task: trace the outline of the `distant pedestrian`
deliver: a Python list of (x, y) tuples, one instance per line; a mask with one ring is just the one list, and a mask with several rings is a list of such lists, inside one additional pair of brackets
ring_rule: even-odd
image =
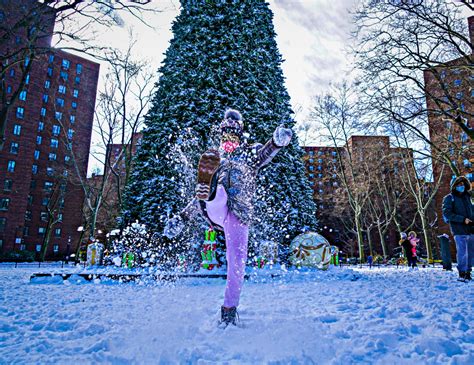
[(373, 259), (372, 255), (369, 255), (367, 259), (368, 265), (369, 263), (369, 267), (371, 270), (373, 263)]
[(407, 264), (409, 268), (413, 268), (417, 267), (416, 260), (416, 255), (414, 258), (413, 253), (413, 246), (408, 236), (405, 232), (401, 232), (401, 239), (399, 242), (400, 246), (402, 246), (404, 250), (406, 259), (407, 259)]
[(462, 176), (455, 179), (451, 184), (451, 193), (444, 197), (442, 206), (443, 212), (443, 218), (448, 222), (456, 244), (457, 256), (457, 266), (459, 273), (459, 280), (464, 281), (471, 280), (471, 274), (474, 257), (474, 207), (471, 201), (472, 187), (469, 181), (466, 177)]

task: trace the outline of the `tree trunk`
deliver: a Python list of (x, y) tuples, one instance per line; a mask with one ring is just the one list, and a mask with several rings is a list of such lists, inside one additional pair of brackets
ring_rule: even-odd
[(371, 228), (367, 228), (367, 236), (369, 248), (369, 253), (372, 257), (373, 255), (372, 243), (371, 232)]
[(52, 231), (53, 224), (50, 222), (47, 227), (47, 228), (43, 242), (39, 259), (39, 261), (43, 262), (44, 261), (48, 246), (49, 246), (50, 239)]
[(361, 216), (360, 213), (356, 213), (355, 216), (356, 229), (357, 233), (357, 237), (359, 252), (359, 257), (361, 264), (364, 260), (364, 251), (363, 236), (361, 220)]
[(421, 220), (424, 238), (426, 247), (428, 263), (431, 263), (433, 259), (432, 250), (431, 239), (429, 235), (429, 226), (426, 217), (425, 211), (424, 211), (419, 212), (419, 213)]
[(386, 248), (385, 237), (384, 235), (385, 233), (380, 223), (377, 223), (377, 226), (380, 239), (380, 242), (382, 249), (384, 259), (387, 258), (387, 252)]

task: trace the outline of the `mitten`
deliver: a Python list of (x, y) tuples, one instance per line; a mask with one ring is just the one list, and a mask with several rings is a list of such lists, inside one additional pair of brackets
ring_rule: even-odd
[(279, 147), (283, 147), (287, 146), (290, 142), (293, 134), (292, 130), (288, 128), (284, 128), (284, 125), (279, 125), (281, 126), (277, 127), (273, 134), (273, 140), (275, 144)]
[(165, 226), (163, 234), (170, 239), (174, 238), (176, 236), (182, 231), (184, 227), (184, 223), (182, 218), (178, 215), (177, 215), (172, 217), (172, 218), (168, 220)]

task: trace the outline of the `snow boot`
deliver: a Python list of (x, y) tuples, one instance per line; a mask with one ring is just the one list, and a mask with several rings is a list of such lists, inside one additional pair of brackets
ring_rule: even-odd
[(198, 182), (196, 190), (196, 195), (197, 199), (205, 201), (213, 200), (212, 199), (215, 195), (216, 190), (217, 186), (217, 178), (218, 176), (217, 171), (220, 165), (220, 156), (218, 151), (214, 149), (210, 149), (204, 153), (201, 157), (199, 161), (198, 168), (198, 176), (197, 178)]
[(225, 325), (226, 326), (230, 324), (235, 325), (236, 327), (238, 316), (236, 307), (233, 307), (227, 308), (223, 306), (221, 308), (221, 319), (220, 323)]
[(467, 282), (466, 276), (466, 272), (459, 271), (459, 278), (457, 280), (461, 282)]
[(471, 271), (467, 271), (465, 274), (465, 278), (467, 281), (471, 281), (472, 279), (471, 275)]

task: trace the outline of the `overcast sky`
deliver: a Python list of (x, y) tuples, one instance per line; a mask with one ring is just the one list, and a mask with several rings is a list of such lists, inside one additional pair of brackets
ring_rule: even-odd
[[(356, 0), (303, 0), (299, 1), (279, 0), (271, 0), (270, 6), (274, 13), (274, 22), (279, 49), (285, 61), (282, 66), (286, 79), (286, 84), (295, 111), (303, 109), (303, 113), (298, 113), (297, 119), (304, 118), (305, 111), (310, 106), (312, 95), (325, 90), (330, 83), (342, 79), (350, 64), (344, 50), (349, 42), (351, 27), (351, 18), (349, 12)], [(132, 19), (124, 18), (126, 27), (133, 26), (138, 43), (137, 54), (148, 59), (151, 65), (157, 69), (163, 59), (163, 55), (172, 36), (170, 29), (172, 22), (179, 12), (179, 0), (160, 0), (155, 2), (160, 13), (150, 16), (146, 16), (146, 21), (155, 28), (149, 28)], [(124, 47), (127, 43), (127, 28), (111, 30), (102, 34), (103, 41), (117, 47)]]

